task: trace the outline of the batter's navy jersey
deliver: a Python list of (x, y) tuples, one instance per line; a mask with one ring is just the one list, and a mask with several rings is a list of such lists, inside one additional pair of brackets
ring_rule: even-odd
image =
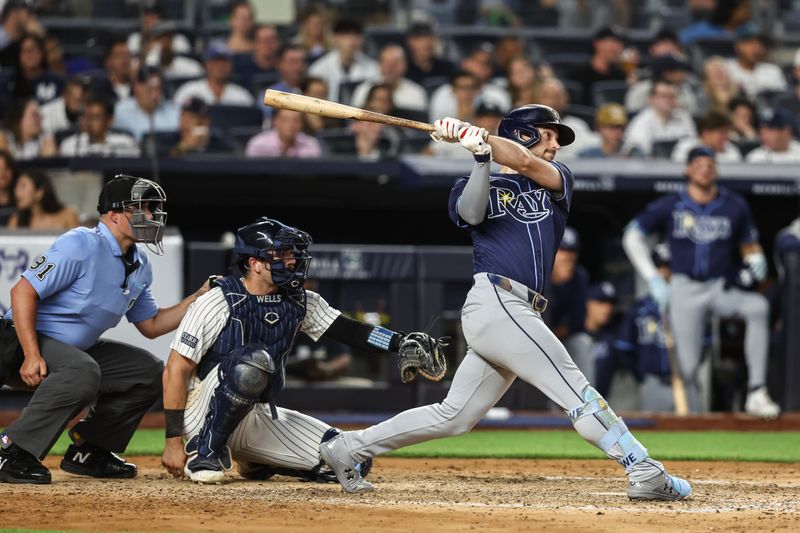
[(671, 252), (671, 269), (673, 273), (684, 274), (698, 281), (703, 281), (724, 277), (734, 270), (739, 252), (738, 246), (758, 242), (758, 235), (749, 206), (739, 194), (720, 186), (718, 196), (709, 203), (704, 205), (694, 202), (685, 191), (666, 196), (650, 204), (634, 221), (644, 234), (657, 233), (663, 235), (669, 244)]
[(501, 275), (519, 282), (538, 292), (542, 293), (550, 277), (555, 255), (564, 231), (572, 197), (574, 179), (570, 170), (562, 163), (550, 162), (562, 175), (563, 193), (557, 195), (520, 174), (491, 174), (490, 180), (489, 202), (484, 220), (476, 226), (471, 226), (458, 216), (457, 205), (469, 177), (461, 178), (455, 184), (449, 196), (449, 216), (459, 227), (470, 230), (473, 246), (474, 273), (488, 272)]
[(636, 302), (628, 311), (624, 317), (620, 327), (619, 335), (614, 345), (617, 350), (628, 355), (634, 362), (635, 376), (641, 381), (647, 374), (663, 377), (671, 374), (661, 315), (657, 306), (649, 296)]
[[(22, 275), (34, 288), (39, 298), (37, 305), (36, 330), (50, 337), (83, 350), (95, 344), (103, 333), (118, 324), (123, 314), (132, 324), (148, 319), (158, 314), (158, 308), (150, 290), (153, 277), (149, 258), (138, 246), (134, 250), (134, 259), (141, 264), (126, 279), (121, 247), (106, 225), (101, 222), (96, 228), (76, 228), (60, 236)], [(13, 309), (8, 309), (5, 319), (13, 319)]]

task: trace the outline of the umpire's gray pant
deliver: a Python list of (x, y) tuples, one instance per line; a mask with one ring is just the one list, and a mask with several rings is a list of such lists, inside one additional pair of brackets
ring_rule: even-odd
[[(114, 452), (123, 452), (144, 414), (160, 398), (163, 363), (145, 350), (127, 344), (100, 339), (98, 343), (84, 351), (38, 333), (40, 352), (47, 365), (47, 375), (36, 389), (28, 405), (18, 419), (4, 430), (14, 443), (39, 458), (45, 457), (71, 419), (94, 401), (88, 416), (73, 428), (82, 440)], [(24, 387), (19, 374), (23, 358), (14, 328), (6, 327), (0, 334), (0, 383)]]

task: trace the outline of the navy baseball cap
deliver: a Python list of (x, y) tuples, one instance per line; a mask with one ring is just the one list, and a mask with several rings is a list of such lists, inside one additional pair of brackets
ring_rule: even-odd
[(430, 23), (419, 21), (421, 22), (416, 22), (410, 25), (407, 32), (407, 35), (412, 36), (430, 36), (434, 35), (433, 28)]
[(587, 295), (587, 300), (592, 300), (613, 303), (615, 302), (617, 297), (616, 290), (610, 282), (602, 282), (589, 287)]
[(780, 129), (788, 127), (792, 127), (796, 124), (794, 118), (790, 111), (784, 108), (778, 107), (779, 108), (766, 109), (759, 118), (759, 126), (775, 129)]
[(232, 59), (232, 55), (229, 49), (224, 46), (217, 45), (209, 47), (204, 53), (203, 56), (204, 61), (214, 60), (218, 59), (222, 59), (230, 61)]
[(687, 164), (692, 162), (695, 159), (699, 157), (709, 157), (716, 160), (716, 152), (711, 148), (707, 146), (697, 146), (689, 151), (687, 158)]
[(580, 240), (579, 236), (577, 232), (574, 228), (567, 226), (564, 231), (562, 239), (559, 245), (559, 249), (578, 252), (580, 247)]
[(183, 105), (182, 108), (183, 111), (198, 115), (203, 117), (208, 116), (209, 112), (207, 103), (202, 99), (196, 96), (189, 98)]

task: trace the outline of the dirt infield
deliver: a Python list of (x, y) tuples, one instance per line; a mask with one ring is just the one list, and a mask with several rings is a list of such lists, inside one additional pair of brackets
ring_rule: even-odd
[(472, 529), (518, 531), (660, 531), (792, 531), (800, 521), (800, 464), (700, 462), (671, 462), (669, 468), (686, 476), (694, 484), (694, 497), (683, 503), (632, 503), (625, 497), (625, 481), (618, 466), (608, 461), (404, 459), (379, 458), (371, 478), (379, 488), (372, 494), (353, 496), (342, 493), (338, 485), (306, 483), (280, 477), (261, 482), (246, 481), (233, 474), (225, 485), (205, 486), (173, 480), (161, 469), (157, 457), (132, 458), (141, 467), (138, 479), (97, 481), (68, 475), (57, 468), (58, 457), (46, 462), (53, 471), (54, 482), (51, 486), (0, 485), (0, 527), (48, 528), (99, 531), (451, 531)]

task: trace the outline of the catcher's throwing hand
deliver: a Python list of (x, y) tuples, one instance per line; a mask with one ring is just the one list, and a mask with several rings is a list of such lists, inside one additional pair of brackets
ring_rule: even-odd
[(424, 332), (413, 332), (406, 335), (401, 342), (398, 352), (400, 359), (399, 363), (401, 380), (404, 384), (415, 379), (417, 373), (432, 381), (438, 381), (443, 378), (447, 370), (446, 360), (442, 348), (447, 345), (440, 339), (435, 339)]
[(176, 478), (180, 478), (184, 476), (184, 468), (187, 458), (181, 437), (173, 437), (167, 439), (161, 460), (163, 466)]
[(469, 127), (470, 124), (455, 118), (449, 117), (442, 119), (438, 119), (433, 123), (435, 130), (430, 135), (433, 140), (437, 142), (447, 142), (454, 143), (459, 141), (458, 137), (459, 131), (465, 127)]

